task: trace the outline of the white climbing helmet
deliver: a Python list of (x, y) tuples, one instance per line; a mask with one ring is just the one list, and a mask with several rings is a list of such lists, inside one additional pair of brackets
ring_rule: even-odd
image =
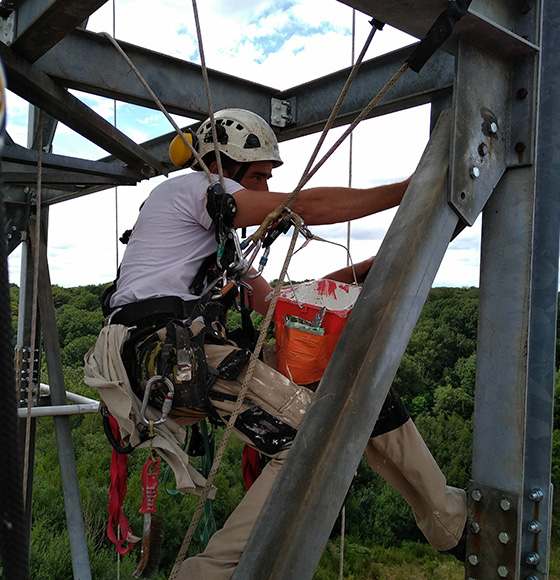
[[(284, 162), (280, 159), (278, 143), (275, 133), (266, 121), (258, 115), (250, 111), (237, 108), (229, 108), (214, 113), (219, 151), (235, 161), (242, 163), (250, 163), (258, 161), (271, 161), (276, 168)], [(197, 141), (197, 150), (201, 157), (215, 150), (212, 135), (211, 122), (208, 118), (199, 128), (196, 133)], [(195, 169), (199, 168), (195, 165)]]

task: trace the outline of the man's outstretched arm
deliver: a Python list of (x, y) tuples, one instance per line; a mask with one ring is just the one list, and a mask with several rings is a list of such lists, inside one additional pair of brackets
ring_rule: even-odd
[[(301, 217), (307, 225), (320, 225), (331, 224), (348, 221), (377, 213), (396, 206), (400, 203), (410, 180), (379, 186), (367, 189), (359, 189), (340, 187), (319, 187), (302, 190), (291, 209)], [(234, 194), (237, 205), (237, 214), (235, 220), (235, 228), (260, 225), (267, 215), (279, 206), (288, 194), (284, 194), (244, 189)]]

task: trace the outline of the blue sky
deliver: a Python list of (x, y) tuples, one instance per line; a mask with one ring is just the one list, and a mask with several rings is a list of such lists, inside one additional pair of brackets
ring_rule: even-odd
[[(206, 0), (198, 5), (206, 62), (209, 67), (280, 89), (285, 89), (350, 65), (352, 50), (352, 10), (336, 0)], [(104, 283), (113, 279), (124, 247), (116, 241), (117, 235), (133, 225), (139, 207), (152, 188), (164, 178), (160, 177), (134, 186), (109, 190), (53, 206), (50, 211), (49, 258), (52, 282), (64, 286)], [(428, 138), (429, 107), (425, 106), (362, 123), (354, 132), (352, 182), (356, 188), (405, 179), (414, 171)], [(198, 63), (199, 55), (191, 4), (172, 0), (159, 1), (156, 7), (146, 0), (115, 0), (116, 20), (113, 24), (113, 4), (111, 0), (89, 19), (88, 29), (97, 32), (116, 30), (115, 38)], [(138, 143), (170, 131), (172, 127), (160, 112), (120, 103), (90, 95), (74, 93), (111, 123), (116, 116), (118, 128)], [(478, 223), (463, 232), (451, 245), (436, 279), (436, 285), (468, 286), (478, 285), (480, 227)], [(346, 250), (313, 242), (295, 257), (288, 273), (294, 280), (319, 276), (346, 265)], [(281, 154), (286, 163), (276, 171), (270, 183), (271, 190), (289, 192), (297, 183), (317, 140), (316, 135), (281, 144)], [(376, 253), (393, 216), (394, 210), (353, 222), (350, 249), (353, 261), (358, 261)], [(92, 159), (103, 157), (107, 154), (60, 123), (54, 141), (54, 153)], [(346, 142), (317, 174), (308, 185), (349, 185), (349, 146)], [(8, 133), (17, 142), (26, 145), (27, 106), (20, 98), (8, 94)], [(413, 42), (412, 38), (387, 27), (376, 35), (366, 57), (370, 58)], [(265, 277), (272, 280), (278, 276), (288, 240), (275, 243)], [(346, 243), (347, 224), (314, 228), (318, 235), (338, 243)], [(370, 29), (369, 17), (356, 12), (355, 54), (359, 53)], [(19, 283), (19, 251), (10, 257), (10, 281)], [(342, 130), (334, 130), (321, 150), (326, 152)], [(175, 117), (179, 125), (188, 121)]]

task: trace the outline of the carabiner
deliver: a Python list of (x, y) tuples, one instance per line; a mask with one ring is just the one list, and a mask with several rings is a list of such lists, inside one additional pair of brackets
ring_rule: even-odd
[(174, 386), (171, 380), (160, 375), (155, 375), (148, 380), (144, 393), (141, 409), (140, 418), (144, 424), (149, 425), (150, 422), (145, 415), (148, 404), (150, 393), (156, 383), (158, 387), (162, 382), (167, 387), (168, 391), (164, 402), (162, 406), (161, 414), (161, 418), (152, 424), (155, 426), (162, 424), (166, 421), (169, 412), (171, 408), (174, 394)]

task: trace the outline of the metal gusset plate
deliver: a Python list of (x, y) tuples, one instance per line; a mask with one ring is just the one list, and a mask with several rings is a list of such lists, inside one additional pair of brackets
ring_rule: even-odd
[(494, 578), (518, 578), (519, 569), (517, 553), (518, 547), (517, 534), (520, 509), (520, 496), (509, 491), (496, 488), (471, 480), (468, 491), (469, 497), (469, 532), (467, 546), (466, 577), (475, 580), (484, 580)]

